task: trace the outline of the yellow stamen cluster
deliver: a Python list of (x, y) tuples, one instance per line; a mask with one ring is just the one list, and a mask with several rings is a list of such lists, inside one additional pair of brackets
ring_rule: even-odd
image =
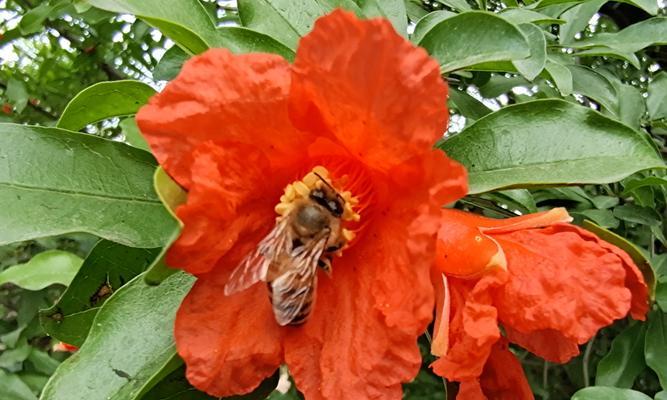
[[(305, 199), (309, 197), (311, 191), (315, 189), (320, 189), (327, 184), (333, 187), (329, 172), (324, 166), (316, 166), (300, 180), (287, 185), (284, 190), (284, 194), (280, 198), (280, 202), (275, 207), (275, 211), (280, 218), (290, 213), (295, 205), (295, 201), (299, 199)], [(338, 192), (344, 201), (344, 209), (341, 218), (344, 221), (350, 221), (359, 222), (360, 216), (353, 208), (358, 205), (359, 201), (350, 191)], [(341, 235), (349, 242), (354, 239), (355, 233), (347, 229), (342, 229)]]

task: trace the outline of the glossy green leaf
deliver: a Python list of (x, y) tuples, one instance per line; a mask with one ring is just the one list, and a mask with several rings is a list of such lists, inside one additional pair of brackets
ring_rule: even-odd
[(21, 379), (18, 375), (5, 372), (3, 369), (0, 369), (0, 384), (2, 388), (2, 395), (3, 400), (37, 400), (37, 396), (35, 396), (29, 387)]
[(51, 285), (56, 284), (68, 285), (74, 277), (82, 264), (82, 259), (76, 255), (68, 252), (57, 250), (48, 250), (34, 256), (27, 262), (23, 264), (19, 264), (6, 269), (0, 273), (0, 285), (10, 283), (28, 290), (40, 290)]
[(454, 88), (450, 88), (448, 95), (453, 107), (462, 115), (463, 115), (474, 120), (478, 119), (492, 112), (488, 107), (478, 100), (465, 92)]
[(493, 74), (488, 81), (479, 88), (481, 95), (486, 98), (494, 98), (509, 92), (514, 88), (519, 86), (528, 87), (532, 85), (528, 80), (520, 76), (514, 76), (510, 77), (500, 74)]
[(584, 218), (591, 220), (602, 228), (611, 229), (615, 229), (620, 225), (620, 221), (614, 216), (612, 211), (608, 210), (592, 209), (587, 209), (579, 211), (571, 211), (570, 214), (575, 217), (580, 215)]
[(192, 285), (194, 278), (184, 273), (179, 273), (168, 278), (159, 286), (148, 286), (140, 275), (112, 295), (96, 316), (88, 337), (82, 347), (59, 367), (44, 389), (42, 396), (43, 400), (69, 400), (73, 399), (100, 400), (129, 400), (136, 399), (137, 395), (147, 390), (146, 385), (171, 360), (175, 353), (173, 334), (173, 325), (176, 311), (182, 299)]
[(633, 390), (599, 386), (585, 388), (578, 391), (572, 396), (571, 400), (651, 400), (651, 398), (640, 392)]
[(576, 52), (575, 55), (579, 57), (601, 57), (601, 56), (614, 58), (626, 61), (639, 70), (641, 67), (640, 62), (638, 58), (635, 53), (623, 51), (605, 46), (593, 46)]
[(655, 274), (650, 262), (641, 249), (625, 238), (613, 232), (596, 225), (588, 221), (584, 221), (582, 226), (604, 240), (622, 249), (630, 256), (641, 272), (650, 290), (652, 290), (655, 285)]
[(573, 90), (573, 79), (572, 74), (568, 68), (556, 62), (548, 60), (545, 66), (546, 73), (547, 72), (562, 95), (567, 96), (571, 94)]
[(198, 0), (86, 0), (95, 7), (112, 12), (131, 14), (141, 18), (149, 24), (155, 27), (191, 54), (198, 54), (217, 44), (218, 36), (215, 25), (203, 6)]
[[(418, 44), (423, 47), (435, 58), (440, 62), (443, 73), (449, 72), (477, 64), (496, 61), (509, 61), (527, 58), (530, 54), (530, 46), (525, 36), (516, 26), (497, 16), (486, 12), (470, 11), (443, 20), (433, 26), (424, 36)], [(487, 40), (492, 36), (498, 40)]]
[(656, 287), (655, 294), (655, 300), (658, 305), (663, 312), (667, 312), (667, 274), (659, 277)]
[(506, 8), (508, 9), (501, 10), (498, 15), (510, 22), (517, 25), (525, 23), (534, 23), (557, 24), (562, 24), (566, 22), (561, 19), (553, 18), (547, 15), (524, 8)]
[(167, 277), (177, 272), (177, 270), (167, 266), (165, 258), (168, 248), (177, 238), (183, 225), (177, 217), (175, 211), (178, 206), (186, 202), (187, 198), (187, 194), (162, 168), (158, 168), (154, 175), (154, 186), (156, 191), (162, 202), (170, 213), (177, 226), (173, 230), (168, 242), (145, 274), (145, 280), (150, 285), (155, 285), (159, 284)]
[(56, 304), (49, 308), (40, 312), (40, 321), (45, 331), (51, 336), (63, 342), (78, 346), (82, 345), (90, 329), (93, 320), (99, 309), (109, 297), (123, 285), (145, 270), (155, 260), (160, 249), (143, 249), (129, 247), (103, 240), (98, 242), (84, 262), (80, 270)]
[(576, 34), (584, 30), (588, 25), (589, 21), (597, 12), (602, 5), (608, 1), (606, 0), (593, 0), (589, 1), (585, 1), (580, 4), (573, 7), (563, 13), (560, 18), (566, 21), (565, 25), (560, 26), (559, 35), (560, 43), (565, 44), (571, 43), (574, 39)]
[(136, 123), (136, 118), (130, 117), (122, 120), (119, 124), (122, 130), (125, 137), (125, 142), (135, 147), (143, 150), (150, 151), (149, 145), (148, 144), (142, 135)]
[(540, 74), (546, 65), (547, 57), (547, 53), (546, 49), (547, 45), (545, 37), (542, 30), (536, 26), (530, 23), (526, 23), (518, 26), (527, 39), (530, 45), (530, 55), (528, 58), (521, 60), (516, 60), (512, 62), (518, 71), (527, 79), (532, 81), (534, 79)]
[(415, 43), (419, 43), (423, 38), (425, 34), (429, 32), (432, 28), (440, 22), (446, 19), (458, 15), (455, 13), (450, 11), (444, 10), (438, 10), (427, 14), (416, 23), (411, 39)]
[(397, 32), (403, 36), (407, 36), (407, 14), (404, 0), (357, 0), (363, 14), (367, 17), (383, 17), (389, 19)]
[(651, 81), (648, 88), (648, 97), (646, 101), (649, 115), (652, 121), (653, 120), (661, 119), (667, 117), (667, 73), (663, 72), (659, 72)]
[(293, 61), (295, 55), (294, 51), (266, 34), (260, 33), (250, 29), (242, 27), (226, 26), (218, 29), (218, 39), (217, 46), (227, 48), (231, 51), (237, 53), (242, 53), (261, 52), (278, 54), (289, 61)]
[(63, 2), (59, 3), (53, 2), (44, 2), (36, 7), (28, 10), (21, 19), (18, 27), (23, 35), (27, 35), (39, 32), (45, 29), (44, 22), (49, 18), (68, 5)]
[(617, 181), (640, 170), (659, 167), (664, 168), (664, 163), (645, 136), (618, 122), (610, 119), (591, 109), (561, 100), (550, 99), (528, 102), (507, 107), (486, 116), (440, 144), (449, 156), (460, 162), (467, 168), (469, 175), (469, 193), (479, 193), (501, 188), (590, 183), (605, 183)]
[(642, 323), (635, 323), (616, 336), (612, 342), (610, 351), (600, 360), (597, 366), (597, 373), (595, 383), (596, 386), (612, 386), (622, 388), (632, 388), (635, 379), (646, 367), (644, 356), (644, 342), (646, 325)]
[(637, 179), (628, 182), (625, 186), (622, 195), (627, 195), (633, 191), (640, 188), (648, 186), (667, 186), (667, 179), (659, 177), (653, 176)]
[(448, 6), (455, 10), (459, 11), (460, 12), (470, 11), (472, 8), (467, 2), (466, 0), (438, 0), (436, 1), (440, 3)]
[(654, 400), (667, 400), (667, 390), (663, 390), (655, 395)]
[(68, 104), (61, 116), (56, 126), (63, 129), (77, 131), (92, 123), (115, 116), (123, 116), (135, 114), (142, 105), (146, 104), (149, 98), (156, 93), (152, 87), (142, 82), (130, 80), (101, 82), (88, 87), (76, 95)]
[(656, 15), (659, 9), (658, 6), (658, 1), (654, 0), (621, 0), (621, 2), (627, 3), (643, 9), (643, 10), (652, 15)]
[(590, 98), (601, 105), (612, 114), (616, 114), (618, 109), (617, 98), (618, 95), (614, 86), (606, 77), (587, 67), (578, 65), (568, 65), (567, 67), (571, 72), (573, 79), (573, 91)]
[(631, 25), (620, 31), (615, 33), (600, 33), (591, 38), (572, 43), (571, 46), (579, 48), (584, 48), (596, 46), (605, 46), (619, 50), (628, 53), (634, 53), (647, 47), (660, 44), (667, 44), (667, 17), (655, 17)]
[(354, 11), (358, 15), (363, 14), (355, 2), (350, 0), (238, 0), (238, 10), (242, 25), (272, 37), (291, 49), (296, 49), (298, 40), (312, 29), (315, 20), (319, 17), (328, 13), (338, 7)]
[(649, 314), (645, 343), (645, 354), (646, 364), (656, 373), (663, 388), (667, 387), (667, 313), (661, 312), (656, 310)]
[(180, 71), (184, 63), (190, 56), (178, 46), (174, 46), (167, 50), (152, 72), (154, 80), (170, 80), (176, 77), (176, 76)]
[(0, 123), (0, 227), (0, 245), (36, 238), (72, 232), (87, 232), (123, 244), (139, 247), (158, 247), (166, 242), (175, 224), (159, 200), (151, 185), (155, 164), (150, 154), (127, 145), (92, 136), (59, 129)]
[(616, 85), (616, 90), (618, 94), (618, 114), (619, 120), (623, 122), (627, 125), (635, 129), (639, 129), (641, 125), (641, 121), (646, 111), (646, 105), (645, 100), (640, 90), (633, 86), (626, 84)]

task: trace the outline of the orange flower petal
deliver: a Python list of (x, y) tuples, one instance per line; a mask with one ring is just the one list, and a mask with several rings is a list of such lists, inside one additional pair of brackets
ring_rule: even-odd
[(441, 77), (438, 63), (429, 57), (423, 49), (416, 47), (395, 32), (387, 19), (358, 20), (352, 13), (338, 10), (317, 20), (311, 33), (301, 39), (293, 68), (290, 110), (295, 125), (302, 129), (332, 136), (345, 146), (353, 157), (359, 158), (373, 169), (388, 171), (392, 166), (406, 161), (415, 155), (426, 153), (445, 131), (448, 118), (446, 103), (447, 88)]
[(287, 110), (287, 99), (290, 83), (289, 63), (277, 55), (256, 53), (236, 55), (224, 49), (211, 49), (201, 55), (191, 58), (184, 66), (177, 78), (170, 82), (162, 92), (152, 97), (147, 105), (141, 108), (136, 118), (139, 126), (160, 164), (179, 183), (189, 190), (191, 181), (190, 170), (194, 160), (193, 151), (204, 141), (234, 141), (249, 144), (264, 152), (273, 165), (293, 162), (301, 156), (304, 146), (312, 140), (312, 136), (295, 130), (289, 120)]
[(622, 260), (626, 275), (625, 284), (630, 290), (632, 294), (632, 303), (630, 313), (633, 319), (638, 320), (645, 320), (649, 307), (649, 290), (647, 285), (641, 272), (629, 255), (621, 249), (601, 239), (591, 232), (581, 228), (568, 224), (566, 229), (574, 229), (578, 233), (586, 240), (593, 241), (606, 250), (616, 255)]
[(432, 318), (433, 291), (429, 276), (434, 252), (434, 237), (437, 226), (436, 212), (415, 219), (415, 209), (404, 209), (396, 204), (386, 211), (392, 218), (376, 218), (356, 245), (346, 250), (342, 258), (333, 260), (333, 275), (331, 279), (320, 274), (317, 302), (310, 319), (304, 326), (290, 330), (285, 343), (285, 359), (298, 387), (309, 400), (324, 399), (364, 399), (369, 398), (400, 399), (402, 395), (401, 383), (409, 381), (417, 374), (422, 360), (416, 342)]
[(510, 278), (505, 286), (493, 295), (500, 320), (506, 326), (523, 333), (546, 330), (555, 330), (578, 343), (585, 343), (601, 328), (626, 315), (630, 307), (631, 292), (625, 286), (625, 271), (621, 259), (594, 242), (584, 240), (575, 228), (565, 223), (540, 229), (524, 230), (494, 235), (505, 251), (508, 261)]
[(452, 315), (449, 328), (450, 332), (450, 347), (446, 356), (435, 361), (432, 365), (434, 372), (451, 380), (464, 381), (479, 377), (490, 353), (493, 345), (500, 337), (497, 320), (497, 310), (492, 304), (491, 290), (502, 286), (508, 280), (506, 271), (497, 269), (486, 274), (476, 283), (459, 279), (448, 279), (451, 292)]
[(520, 362), (512, 352), (508, 348), (508, 340), (502, 337), (493, 347), (483, 373), (479, 380), (483, 391), (489, 400), (530, 400), (534, 399), (532, 392)]
[[(193, 274), (201, 274), (210, 271), (227, 251), (232, 248), (239, 238), (254, 232), (268, 232), (273, 224), (275, 215), (273, 208), (275, 201), (280, 197), (281, 189), (277, 180), (266, 180), (266, 174), (269, 169), (269, 161), (262, 153), (248, 145), (229, 142), (224, 148), (211, 142), (204, 142), (193, 153), (195, 159), (192, 165), (192, 181), (187, 203), (177, 208), (177, 215), (184, 224), (181, 234), (167, 254), (167, 265), (181, 268)], [(278, 171), (271, 171), (275, 175), (279, 175)]]
[(580, 353), (578, 344), (576, 340), (568, 338), (558, 331), (552, 329), (548, 329), (533, 331), (529, 333), (523, 333), (514, 329), (510, 326), (504, 326), (507, 337), (510, 341), (519, 345), (529, 351), (548, 361), (556, 363), (565, 363)]
[(186, 375), (189, 382), (198, 389), (217, 397), (224, 397), (251, 392), (267, 377), (274, 373), (281, 363), (282, 359), (281, 330), (275, 321), (265, 285), (255, 285), (247, 290), (228, 297), (223, 294), (228, 272), (225, 268), (219, 268), (200, 278), (186, 297), (178, 311), (175, 326), (175, 337), (178, 352), (185, 362), (187, 367)]

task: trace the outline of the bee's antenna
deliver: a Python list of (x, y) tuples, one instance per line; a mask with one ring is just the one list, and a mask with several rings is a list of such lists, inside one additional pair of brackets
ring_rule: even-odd
[(337, 198), (344, 200), (343, 198), (333, 186), (325, 179), (319, 174), (317, 172), (313, 171), (314, 174), (336, 194)]

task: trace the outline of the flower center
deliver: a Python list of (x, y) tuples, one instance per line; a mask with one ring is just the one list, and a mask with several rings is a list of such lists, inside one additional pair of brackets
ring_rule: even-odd
[(301, 179), (288, 184), (285, 188), (279, 203), (275, 206), (275, 210), (278, 215), (277, 220), (291, 217), (296, 221), (294, 225), (305, 225), (304, 232), (309, 230), (316, 231), (318, 226), (323, 231), (329, 230), (331, 245), (327, 245), (326, 251), (341, 255), (341, 251), (356, 237), (355, 231), (349, 228), (349, 224), (359, 223), (360, 219), (360, 214), (354, 210), (359, 203), (358, 198), (352, 195), (351, 191), (339, 191), (328, 170), (322, 166), (316, 166)]

